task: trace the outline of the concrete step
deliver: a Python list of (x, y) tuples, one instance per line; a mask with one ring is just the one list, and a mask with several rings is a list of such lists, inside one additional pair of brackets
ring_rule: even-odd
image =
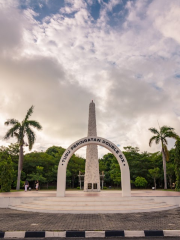
[(159, 211), (179, 207), (176, 205), (168, 204), (164, 202), (156, 202), (152, 199), (143, 199), (139, 198), (139, 199), (128, 198), (125, 200), (124, 198), (116, 199), (107, 198), (106, 200), (97, 198), (92, 201), (92, 197), (90, 200), (89, 198), (85, 201), (80, 198), (76, 200), (72, 198), (66, 199), (68, 198), (62, 198), (58, 202), (59, 198), (46, 198), (40, 199), (37, 198), (30, 201), (15, 205), (11, 205), (10, 208), (19, 210), (28, 211), (40, 212), (61, 213), (107, 213), (140, 212)]
[(166, 206), (159, 208), (160, 207), (148, 208), (128, 208), (116, 209), (114, 210), (110, 208), (102, 209), (88, 209), (86, 208), (76, 209), (62, 208), (58, 209), (60, 208), (50, 209), (52, 208), (47, 209), (46, 207), (40, 207), (42, 208), (34, 207), (32, 208), (28, 207), (18, 206), (14, 207), (10, 207), (10, 208), (23, 211), (39, 212), (52, 213), (59, 213), (84, 214), (90, 214), (109, 213), (127, 213), (140, 212), (144, 212), (161, 211), (175, 208), (179, 207), (175, 205), (174, 206), (170, 205), (171, 206)]
[(113, 205), (112, 202), (66, 202), (46, 202), (35, 201), (33, 202), (29, 202), (28, 204), (26, 203), (22, 203), (25, 207), (25, 205), (34, 206), (43, 206), (41, 205), (48, 207), (55, 206), (59, 206), (64, 207), (62, 206), (67, 206), (70, 208), (75, 206), (79, 207), (78, 206), (84, 207), (91, 206), (101, 207), (110, 206), (115, 207), (122, 206), (120, 207), (129, 206), (133, 205), (134, 207), (137, 206), (150, 206), (150, 207), (155, 205), (158, 206), (164, 205), (167, 203), (160, 202), (156, 203), (152, 202), (141, 202), (143, 201), (137, 202), (121, 202), (123, 203), (117, 202), (113, 202)]

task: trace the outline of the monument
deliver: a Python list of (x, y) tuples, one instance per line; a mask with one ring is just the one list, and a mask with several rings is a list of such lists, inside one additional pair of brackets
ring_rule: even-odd
[[(71, 144), (66, 150), (63, 154), (60, 160), (58, 168), (57, 181), (57, 197), (65, 197), (66, 181), (66, 171), (68, 163), (72, 155), (79, 149), (87, 145), (86, 155), (85, 178), (84, 187), (84, 191), (99, 192), (100, 190), (100, 178), (99, 171), (98, 154), (97, 145), (104, 147), (110, 151), (116, 158), (120, 166), (121, 174), (121, 178), (122, 196), (127, 197), (131, 196), (130, 177), (129, 166), (127, 161), (124, 155), (118, 147), (107, 139), (97, 136), (96, 123), (95, 105), (93, 101), (92, 101), (89, 106), (88, 134), (88, 136), (80, 139)], [(79, 175), (81, 178), (80, 174)]]
[[(99, 169), (98, 154), (98, 150), (97, 145), (88, 145), (86, 151), (86, 155), (85, 174), (84, 187), (84, 191), (100, 191), (100, 182)], [(95, 103), (92, 101), (89, 105), (89, 110), (88, 129), (88, 137), (92, 137), (93, 136), (97, 137), (96, 122)]]

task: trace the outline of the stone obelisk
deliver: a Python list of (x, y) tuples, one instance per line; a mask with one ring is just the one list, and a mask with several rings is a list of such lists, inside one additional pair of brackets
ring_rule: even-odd
[[(85, 175), (84, 186), (84, 191), (96, 192), (100, 191), (100, 182), (99, 169), (98, 154), (98, 150), (97, 145), (93, 145), (93, 144), (87, 146), (86, 155)], [(88, 137), (95, 136), (97, 136), (96, 123), (95, 103), (92, 101), (89, 105), (89, 111), (88, 130)]]

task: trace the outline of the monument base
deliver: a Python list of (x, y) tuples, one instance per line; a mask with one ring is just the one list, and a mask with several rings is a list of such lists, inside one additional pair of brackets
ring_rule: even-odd
[(100, 192), (101, 191), (100, 186), (100, 182), (98, 181), (95, 183), (87, 183), (85, 180), (84, 188), (84, 192)]
[(99, 189), (85, 189), (84, 192), (101, 192), (101, 190)]

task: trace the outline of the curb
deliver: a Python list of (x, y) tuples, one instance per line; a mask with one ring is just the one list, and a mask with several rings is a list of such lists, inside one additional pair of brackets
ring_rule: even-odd
[(54, 232), (52, 231), (38, 231), (34, 232), (28, 231), (14, 231), (0, 232), (0, 238), (36, 238), (57, 237), (63, 238), (67, 237), (73, 237), (90, 238), (97, 237), (99, 238), (110, 237), (156, 237), (168, 236), (176, 237), (180, 236), (180, 230), (148, 230), (138, 231), (118, 230), (110, 230), (108, 231), (58, 231)]

